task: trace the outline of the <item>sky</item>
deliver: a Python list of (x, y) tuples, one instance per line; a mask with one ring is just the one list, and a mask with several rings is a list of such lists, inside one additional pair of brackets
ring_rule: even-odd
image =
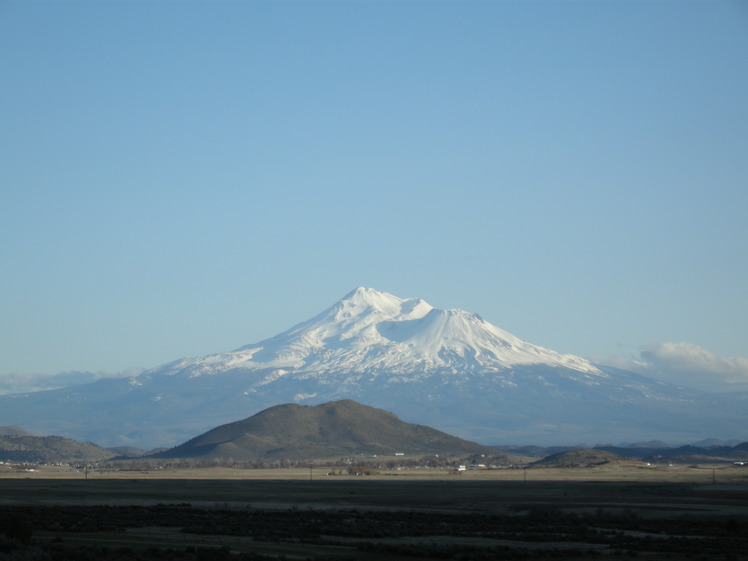
[(176, 359), (226, 351), (268, 338), (326, 309), (359, 285), (405, 297), (421, 297), (435, 307), (465, 309), (532, 343), (705, 390), (748, 389), (748, 3), (737, 1), (219, 1), (1, 1), (0, 9), (0, 393), (136, 372)]

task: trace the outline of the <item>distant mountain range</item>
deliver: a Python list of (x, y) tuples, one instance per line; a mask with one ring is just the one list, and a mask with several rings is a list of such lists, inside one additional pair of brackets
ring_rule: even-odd
[(748, 440), (748, 396), (712, 394), (672, 385), (527, 343), (474, 314), (459, 310), (440, 310), (419, 299), (405, 299), (367, 288), (358, 288), (322, 313), (274, 337), (229, 352), (175, 361), (149, 370), (136, 377), (100, 380), (84, 385), (34, 393), (0, 396), (0, 424), (13, 424), (38, 433), (55, 433), (108, 446), (135, 446), (147, 449), (159, 446), (173, 446), (217, 426), (245, 418), (275, 405), (290, 403), (314, 405), (345, 398), (390, 411), (407, 422), (420, 423), (481, 444), (537, 444), (541, 445), (655, 440), (686, 443), (711, 437)]
[(249, 418), (220, 426), (192, 439), (181, 445), (151, 456), (155, 458), (185, 458), (250, 460), (289, 459), (337, 459), (341, 457), (361, 455), (418, 455), (435, 454), (446, 455), (497, 454), (493, 449), (455, 437), (425, 426), (403, 422), (391, 413), (349, 400), (342, 400), (314, 406), (287, 404), (272, 407)]

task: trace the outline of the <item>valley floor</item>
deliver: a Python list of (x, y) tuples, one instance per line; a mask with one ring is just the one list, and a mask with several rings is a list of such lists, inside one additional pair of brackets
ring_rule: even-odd
[(0, 466), (0, 479), (60, 479), (83, 480), (149, 479), (240, 480), (313, 480), (368, 480), (389, 481), (393, 480), (496, 481), (510, 482), (553, 481), (603, 481), (709, 483), (748, 483), (748, 465), (740, 466), (722, 462), (687, 465), (659, 466), (642, 466), (640, 462), (616, 462), (595, 467), (561, 468), (548, 467), (497, 469), (469, 469), (458, 472), (450, 469), (432, 468), (415, 468), (395, 470), (373, 470), (364, 475), (350, 474), (339, 468), (319, 467), (256, 469), (217, 467), (201, 468), (161, 468), (130, 470), (96, 470), (64, 465), (42, 465), (26, 466), (5, 464)]
[(737, 467), (668, 468), (645, 470), (619, 466), (617, 470), (592, 469), (539, 469), (525, 470), (474, 470), (455, 475), (443, 470), (416, 470), (367, 476), (326, 475), (320, 470), (287, 470), (232, 470), (224, 468), (143, 473), (78, 473), (59, 466), (34, 472), (5, 473), (0, 480), (0, 557), (31, 559), (120, 559), (249, 560), (288, 559), (396, 561), (427, 559), (644, 559), (748, 561), (748, 471)]

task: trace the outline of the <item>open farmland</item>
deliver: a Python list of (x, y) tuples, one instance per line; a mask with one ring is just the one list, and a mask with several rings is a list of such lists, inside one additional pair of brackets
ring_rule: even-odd
[(149, 479), (242, 480), (357, 480), (362, 479), (388, 481), (396, 480), (493, 481), (520, 482), (543, 481), (614, 481), (684, 483), (733, 483), (748, 482), (748, 466), (741, 466), (720, 462), (686, 465), (681, 464), (656, 466), (648, 466), (638, 461), (624, 461), (583, 468), (538, 467), (495, 469), (471, 469), (455, 473), (455, 469), (418, 467), (388, 470), (384, 469), (366, 469), (364, 476), (352, 474), (338, 466), (307, 465), (303, 467), (256, 469), (239, 467), (172, 468), (156, 463), (136, 469), (92, 469), (85, 473), (83, 469), (65, 465), (6, 466), (0, 470), (0, 486), (2, 479), (37, 479), (108, 480), (122, 479), (137, 480)]
[(748, 470), (738, 467), (645, 469), (620, 466), (608, 468), (467, 471), (459, 475), (443, 470), (413, 470), (367, 476), (325, 475), (321, 469), (249, 470), (219, 468), (198, 470), (98, 473), (65, 472), (62, 468), (4, 475), (0, 480), (0, 523), (6, 526), (3, 548), (26, 548), (28, 556), (54, 554), (54, 558), (219, 559), (390, 559), (705, 559), (748, 560)]

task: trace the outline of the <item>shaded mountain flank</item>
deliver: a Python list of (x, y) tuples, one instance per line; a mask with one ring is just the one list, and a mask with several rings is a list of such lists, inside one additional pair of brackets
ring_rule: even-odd
[(455, 437), (426, 426), (404, 422), (392, 413), (364, 405), (352, 400), (341, 400), (314, 406), (288, 404), (272, 407), (243, 420), (219, 426), (174, 448), (151, 456), (155, 458), (185, 458), (246, 460), (269, 459), (315, 459), (336, 458), (360, 454), (372, 455), (481, 454), (496, 456), (496, 452), (485, 446)]

